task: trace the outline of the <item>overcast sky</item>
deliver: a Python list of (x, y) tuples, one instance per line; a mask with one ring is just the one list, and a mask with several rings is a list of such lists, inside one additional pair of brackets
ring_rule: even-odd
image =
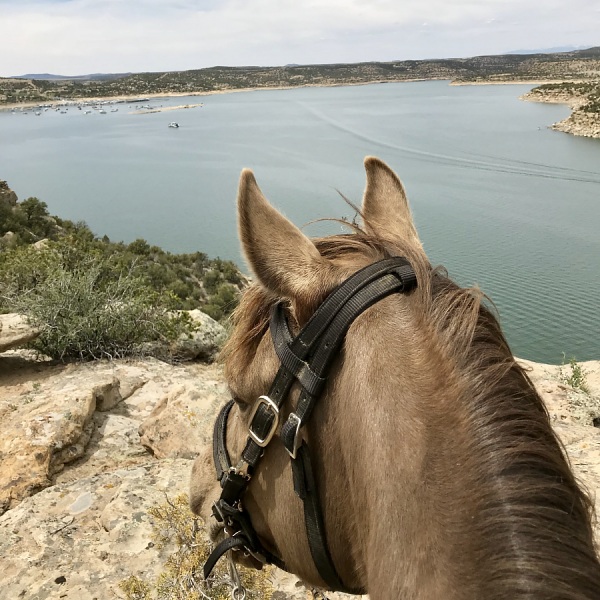
[(407, 59), (460, 57), (569, 46), (582, 47), (600, 45), (600, 0), (432, 0), (36, 0), (0, 0), (0, 77), (34, 72), (73, 75), (100, 72), (127, 72), (181, 70), (219, 65), (269, 65), (400, 60)]

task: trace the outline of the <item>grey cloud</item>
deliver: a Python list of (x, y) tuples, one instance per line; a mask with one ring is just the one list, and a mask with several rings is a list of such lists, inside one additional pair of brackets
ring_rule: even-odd
[(272, 64), (404, 59), (498, 53), (524, 47), (597, 44), (600, 21), (597, 1), (572, 0), (567, 11), (563, 0), (547, 0), (543, 5), (536, 0), (422, 0), (418, 3), (401, 3), (396, 0), (222, 0), (0, 0), (0, 75), (42, 71), (77, 73), (103, 71), (131, 71), (197, 68), (217, 64)]

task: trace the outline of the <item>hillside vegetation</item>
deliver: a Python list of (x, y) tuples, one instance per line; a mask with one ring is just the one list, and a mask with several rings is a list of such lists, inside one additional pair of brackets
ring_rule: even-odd
[(142, 344), (150, 342), (170, 342), (185, 334), (191, 334), (195, 328), (185, 313), (176, 312), (198, 308), (217, 320), (224, 320), (233, 309), (245, 280), (233, 262), (209, 258), (201, 252), (189, 254), (172, 254), (139, 239), (129, 244), (95, 236), (85, 223), (74, 223), (49, 214), (46, 204), (35, 197), (19, 202), (5, 182), (0, 181), (0, 312), (18, 312), (28, 315), (33, 323), (44, 329), (37, 350), (62, 360), (125, 356), (138, 353)]
[(363, 83), (403, 81), (419, 79), (449, 79), (461, 83), (545, 80), (591, 80), (600, 78), (600, 47), (573, 52), (546, 54), (485, 56), (471, 58), (358, 63), (352, 64), (298, 65), (279, 67), (214, 67), (195, 70), (124, 75), (119, 77), (109, 76), (102, 80), (97, 78), (86, 80), (77, 79), (57, 80), (0, 78), (0, 103), (53, 102), (62, 99), (74, 99), (180, 93), (189, 94), (241, 89), (359, 84)]
[(576, 105), (577, 109), (589, 113), (600, 113), (600, 80), (596, 81), (582, 82), (568, 82), (548, 84), (541, 85), (532, 90), (529, 94), (529, 99), (543, 101), (547, 101), (562, 102)]

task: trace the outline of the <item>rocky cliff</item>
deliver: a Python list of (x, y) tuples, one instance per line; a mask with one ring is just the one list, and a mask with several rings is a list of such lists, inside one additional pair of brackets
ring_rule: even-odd
[(566, 104), (571, 107), (572, 113), (568, 118), (552, 125), (552, 129), (579, 136), (600, 139), (600, 81), (596, 80), (589, 82), (581, 82), (543, 85), (533, 89), (521, 98), (525, 100), (537, 102)]
[[(162, 569), (167, 551), (157, 548), (151, 538), (150, 508), (187, 491), (192, 460), (199, 448), (210, 440), (214, 414), (228, 396), (219, 365), (195, 363), (172, 365), (153, 359), (103, 361), (71, 365), (61, 365), (33, 360), (18, 350), (0, 353), (0, 511), (0, 567), (2, 574), (0, 600), (65, 598), (81, 600), (125, 598), (118, 582), (133, 574), (150, 583)], [(600, 488), (600, 431), (593, 426), (600, 415), (600, 362), (583, 363), (587, 393), (568, 384), (578, 381), (558, 367), (527, 363), (530, 373), (548, 407), (556, 430), (564, 443), (578, 477), (593, 493)], [(293, 578), (276, 571), (273, 576), (279, 600), (309, 599), (312, 594)]]

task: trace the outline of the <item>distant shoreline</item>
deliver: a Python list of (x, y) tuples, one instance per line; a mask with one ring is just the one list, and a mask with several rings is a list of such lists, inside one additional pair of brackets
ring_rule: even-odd
[(585, 96), (578, 95), (561, 90), (555, 90), (543, 88), (539, 90), (532, 90), (520, 97), (521, 100), (532, 102), (554, 104), (561, 104), (569, 106), (571, 110), (571, 114), (565, 119), (550, 126), (551, 129), (577, 136), (595, 139), (600, 139), (600, 114), (593, 112), (588, 112), (581, 109), (587, 104), (588, 100)]
[[(72, 106), (80, 104), (142, 102), (146, 100), (156, 100), (162, 98), (193, 97), (245, 92), (280, 90), (289, 90), (316, 87), (349, 87), (353, 86), (392, 83), (409, 83), (431, 81), (448, 81), (449, 86), (522, 85), (538, 86), (548, 84), (559, 84), (565, 81), (561, 79), (542, 79), (520, 80), (490, 81), (457, 81), (441, 78), (417, 78), (402, 80), (380, 80), (360, 82), (308, 84), (293, 86), (266, 86), (194, 92), (181, 92), (151, 93), (143, 95), (120, 95), (114, 96), (73, 98), (45, 103), (41, 102), (9, 103), (0, 105), (0, 111), (11, 111), (19, 109), (28, 109), (43, 106), (49, 106), (53, 108), (61, 106)], [(560, 103), (569, 104), (573, 110), (570, 117), (564, 121), (549, 126), (550, 128), (579, 136), (594, 138), (600, 138), (600, 129), (595, 116), (583, 115), (577, 110), (578, 106), (571, 99), (567, 100), (560, 98), (536, 98), (529, 92), (519, 98), (525, 101)], [(129, 114), (145, 114), (191, 108), (204, 105), (202, 103), (161, 108), (154, 108), (142, 111), (133, 111)]]
[(449, 85), (454, 86), (468, 86), (491, 85), (533, 85), (537, 86), (541, 85), (563, 83), (565, 80), (552, 80), (549, 79), (545, 80), (517, 80), (495, 81), (451, 81)]
[(451, 86), (480, 85), (539, 85), (547, 83), (559, 83), (563, 80), (547, 80), (525, 81), (514, 80), (500, 81), (487, 81), (467, 82), (455, 81), (445, 78), (413, 78), (402, 80), (378, 80), (363, 82), (309, 84), (294, 86), (267, 86), (217, 90), (198, 92), (172, 92), (129, 95), (123, 95), (99, 97), (85, 97), (73, 98), (45, 103), (40, 101), (32, 102), (0, 104), (0, 111), (9, 111), (21, 108), (31, 108), (46, 104), (54, 106), (68, 106), (81, 103), (110, 102), (118, 102), (139, 101), (143, 99), (151, 99), (181, 97), (201, 96), (245, 92), (279, 90), (287, 90), (317, 87), (350, 87), (354, 86), (393, 83), (409, 83), (431, 81), (448, 81)]

